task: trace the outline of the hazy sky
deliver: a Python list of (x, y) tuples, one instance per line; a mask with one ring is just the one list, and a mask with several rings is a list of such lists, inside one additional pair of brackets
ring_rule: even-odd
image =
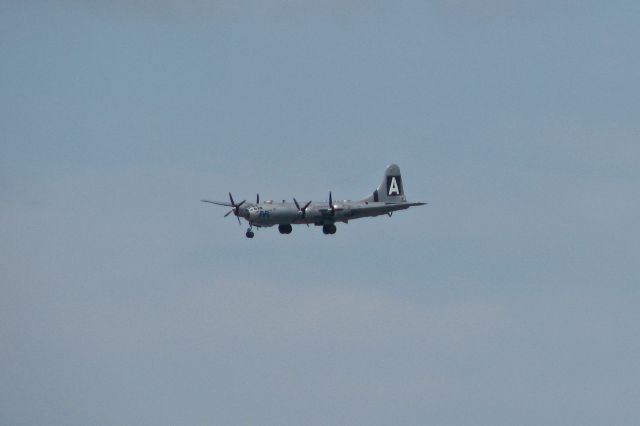
[[(637, 425), (640, 420), (640, 166), (640, 4), (636, 1), (513, 1), (501, 0), (363, 1), (233, 1), (229, 0), (69, 1), (3, 1), (0, 6), (0, 422), (5, 425), (569, 425)], [(386, 164), (399, 163), (408, 199), (430, 204), (388, 217), (356, 221), (325, 237), (319, 228), (296, 227), (290, 236), (264, 229), (249, 241), (233, 217), (223, 219), (224, 209), (198, 202), (200, 198), (225, 199), (229, 190), (238, 198), (325, 200), (330, 189), (336, 198), (366, 197), (379, 183)]]

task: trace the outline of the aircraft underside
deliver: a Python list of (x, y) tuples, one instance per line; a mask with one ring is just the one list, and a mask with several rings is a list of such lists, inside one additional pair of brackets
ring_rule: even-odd
[(258, 221), (253, 222), (245, 218), (249, 223), (249, 227), (246, 232), (247, 238), (253, 238), (254, 235), (253, 228), (266, 228), (276, 226), (281, 234), (290, 234), (293, 230), (293, 225), (322, 226), (323, 234), (330, 235), (337, 233), (336, 223), (341, 222), (346, 224), (351, 220), (359, 219), (367, 217), (373, 217), (383, 215), (391, 216), (394, 211), (407, 209), (411, 206), (408, 204), (386, 204), (382, 206), (371, 206), (365, 211), (355, 211), (351, 209), (348, 211), (335, 211), (332, 216), (329, 212), (320, 212), (319, 216), (317, 215), (315, 219), (294, 219), (281, 222), (275, 219)]

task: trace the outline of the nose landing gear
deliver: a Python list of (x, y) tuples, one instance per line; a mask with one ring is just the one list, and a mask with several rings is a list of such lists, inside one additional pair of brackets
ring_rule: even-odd
[(245, 235), (246, 235), (246, 237), (250, 239), (254, 237), (254, 232), (253, 232), (251, 227), (249, 228), (248, 228)]

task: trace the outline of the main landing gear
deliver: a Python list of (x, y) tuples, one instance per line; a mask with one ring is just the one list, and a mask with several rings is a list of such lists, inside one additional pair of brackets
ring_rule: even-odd
[(337, 230), (336, 226), (333, 224), (326, 224), (324, 225), (323, 226), (323, 232), (325, 235), (330, 234), (335, 234)]
[(290, 224), (282, 224), (278, 226), (278, 229), (281, 234), (290, 234), (292, 231), (292, 225)]
[(246, 234), (245, 234), (247, 238), (251, 238), (250, 239), (254, 237), (254, 232), (253, 232), (251, 227), (247, 229)]

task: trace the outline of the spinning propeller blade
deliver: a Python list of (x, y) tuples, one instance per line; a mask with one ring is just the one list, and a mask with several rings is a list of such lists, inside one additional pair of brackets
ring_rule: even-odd
[(229, 197), (230, 203), (220, 202), (208, 200), (201, 200), (201, 201), (224, 206), (232, 207), (233, 208), (224, 215), (225, 218), (232, 213), (237, 217), (239, 224), (241, 224), (239, 216), (239, 210), (242, 205), (247, 201), (245, 200), (241, 201), (240, 203), (236, 204), (233, 198), (231, 193), (228, 193)]
[(304, 219), (306, 216), (306, 210), (309, 206), (311, 203), (311, 201), (308, 202), (301, 208), (298, 202), (294, 197), (293, 200), (295, 205), (298, 210), (298, 215), (300, 219)]
[(333, 215), (335, 215), (335, 210), (336, 210), (332, 200), (332, 194), (330, 190), (329, 199), (329, 207)]

